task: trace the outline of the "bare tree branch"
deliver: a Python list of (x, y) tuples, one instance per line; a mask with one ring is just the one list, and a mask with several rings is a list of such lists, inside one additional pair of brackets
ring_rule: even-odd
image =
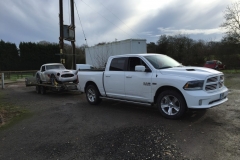
[(221, 27), (225, 29), (226, 29), (226, 35), (229, 37), (233, 37), (231, 38), (237, 40), (237, 42), (240, 42), (240, 1), (234, 3), (229, 6), (227, 6), (224, 12), (224, 16), (225, 20), (220, 26)]

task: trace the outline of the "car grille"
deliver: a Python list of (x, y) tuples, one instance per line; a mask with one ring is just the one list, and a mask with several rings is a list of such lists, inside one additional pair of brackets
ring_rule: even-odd
[(218, 89), (223, 87), (224, 85), (224, 75), (219, 75), (221, 76), (214, 76), (207, 79), (205, 85), (205, 89), (206, 91), (210, 91)]
[(73, 74), (65, 74), (61, 75), (61, 77), (73, 77), (75, 75)]

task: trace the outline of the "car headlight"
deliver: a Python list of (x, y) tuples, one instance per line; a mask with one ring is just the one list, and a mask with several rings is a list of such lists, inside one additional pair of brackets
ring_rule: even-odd
[(202, 80), (198, 80), (194, 81), (190, 81), (185, 84), (183, 88), (183, 89), (188, 90), (202, 90), (203, 88), (204, 81)]

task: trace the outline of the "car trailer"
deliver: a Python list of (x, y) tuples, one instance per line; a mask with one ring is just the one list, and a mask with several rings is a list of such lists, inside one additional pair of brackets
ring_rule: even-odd
[(47, 90), (60, 92), (61, 91), (78, 91), (77, 86), (78, 85), (72, 82), (59, 83), (55, 82), (55, 84), (47, 83), (37, 83), (36, 78), (34, 77), (28, 77), (26, 78), (25, 79), (25, 83), (26, 87), (35, 86), (36, 88), (36, 92), (39, 94), (46, 94), (46, 92)]

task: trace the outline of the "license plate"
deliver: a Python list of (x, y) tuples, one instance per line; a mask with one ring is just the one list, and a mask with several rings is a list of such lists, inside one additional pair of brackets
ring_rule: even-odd
[(221, 93), (220, 95), (220, 99), (223, 99), (224, 97), (224, 93)]

